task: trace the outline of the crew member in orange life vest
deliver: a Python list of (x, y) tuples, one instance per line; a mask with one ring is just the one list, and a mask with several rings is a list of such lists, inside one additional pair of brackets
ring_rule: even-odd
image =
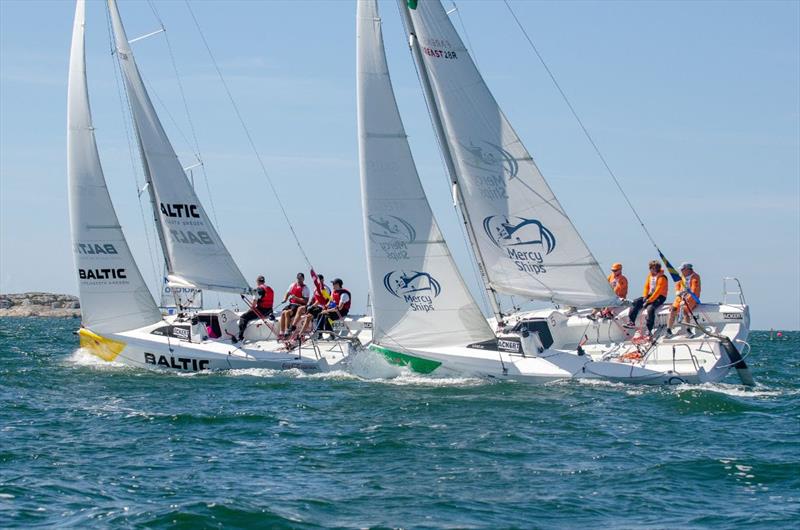
[(310, 292), (308, 286), (304, 284), (304, 273), (298, 272), (296, 276), (296, 281), (290, 285), (283, 298), (283, 302), (289, 301), (289, 305), (285, 307), (281, 315), (280, 322), (280, 334), (285, 336), (292, 332), (296, 329), (296, 324), (293, 319), (295, 318), (298, 308), (307, 304), (310, 296)]
[(266, 285), (264, 275), (259, 275), (256, 280), (255, 296), (250, 309), (241, 316), (239, 320), (239, 333), (238, 340), (242, 342), (245, 329), (248, 323), (252, 320), (260, 318), (259, 315), (264, 318), (268, 318), (274, 320), (273, 310), (274, 292), (272, 288)]
[[(701, 290), (701, 285), (700, 276), (694, 271), (691, 263), (685, 262), (680, 265), (681, 280), (677, 282), (675, 287), (676, 293), (676, 298), (670, 310), (666, 333), (668, 337), (672, 336), (672, 328), (679, 311), (683, 309), (683, 321), (689, 324), (691, 315), (697, 304)], [(687, 327), (686, 332), (690, 337), (693, 333), (691, 327)]]
[[(628, 288), (628, 280), (622, 273), (622, 263), (613, 263), (611, 267), (611, 273), (608, 275), (607, 280), (615, 293), (623, 302), (627, 296)], [(595, 308), (587, 318), (595, 321), (598, 317), (605, 318), (614, 318), (614, 308), (610, 307)]]
[(316, 331), (332, 331), (332, 322), (344, 318), (349, 312), (351, 301), (351, 294), (348, 290), (343, 288), (343, 283), (341, 279), (337, 278), (332, 281), (333, 290), (330, 301), (327, 308), (321, 312), (317, 322)]
[(668, 281), (662, 270), (661, 264), (656, 260), (649, 261), (649, 274), (644, 285), (643, 296), (634, 300), (629, 316), (630, 321), (624, 325), (629, 328), (634, 328), (636, 319), (640, 311), (644, 308), (646, 313), (646, 324), (647, 330), (651, 333), (654, 326), (656, 312), (666, 299), (668, 292)]

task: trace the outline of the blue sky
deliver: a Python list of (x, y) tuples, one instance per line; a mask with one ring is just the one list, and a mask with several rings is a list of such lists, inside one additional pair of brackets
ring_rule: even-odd
[[(720, 300), (723, 275), (741, 278), (756, 328), (800, 328), (800, 2), (516, 2), (511, 3), (642, 215), (654, 237), (673, 262), (692, 261), (703, 278), (704, 300)], [(358, 181), (355, 105), (355, 2), (251, 2), (193, 2), (194, 10), (313, 263), (329, 277), (341, 276), (363, 310), (367, 288)], [(73, 2), (0, 1), (0, 292), (77, 290), (70, 249), (66, 192), (66, 80)], [(635, 290), (639, 290), (654, 252), (502, 3), (461, 1), (456, 27), (467, 35), (484, 77), (572, 219), (605, 269), (620, 260)], [(168, 31), (203, 156), (221, 234), (247, 278), (262, 273), (280, 291), (304, 265), (184, 5), (175, 1), (154, 3)], [(122, 223), (145, 277), (154, 285), (159, 272), (153, 266), (134, 182), (143, 177), (128, 140), (113, 68), (103, 3), (88, 3), (87, 60), (96, 131), (107, 180)], [(474, 285), (475, 279), (450, 199), (444, 172), (394, 2), (381, 2), (387, 50), (397, 95), (424, 186), (465, 278)], [(174, 144), (185, 165), (192, 164), (191, 133), (162, 34), (134, 44), (134, 52)], [(158, 29), (158, 22), (147, 2), (122, 2), (120, 7), (130, 38)], [(195, 173), (202, 201), (210, 206), (202, 174)]]

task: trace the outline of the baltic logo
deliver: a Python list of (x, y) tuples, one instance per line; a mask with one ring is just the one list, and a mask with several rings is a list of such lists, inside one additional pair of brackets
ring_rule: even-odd
[(459, 144), (470, 155), (464, 160), (465, 164), (479, 171), (474, 177), (474, 182), (481, 198), (493, 200), (498, 199), (508, 199), (506, 181), (514, 179), (517, 175), (519, 170), (519, 163), (511, 153), (500, 146), (490, 142), (483, 141), (481, 145), (477, 145), (470, 140), (469, 144)]
[[(504, 250), (508, 258), (513, 261), (518, 270), (523, 272), (546, 273), (546, 269), (544, 265), (544, 257), (554, 251), (556, 247), (556, 239), (553, 233), (538, 220), (504, 215), (487, 216), (483, 222), (483, 227), (486, 234), (496, 246)], [(540, 251), (531, 250), (530, 246), (539, 247)]]
[[(186, 227), (202, 226), (204, 225), (198, 205), (194, 204), (174, 203), (165, 203), (161, 202), (160, 207), (163, 223), (170, 226), (167, 228), (174, 242), (184, 244), (192, 244), (213, 245), (214, 241), (207, 231), (200, 230), (194, 231)], [(171, 226), (180, 226), (181, 228), (171, 228)]]
[(370, 238), (373, 242), (377, 243), (390, 259), (408, 259), (408, 244), (413, 243), (416, 238), (416, 232), (413, 226), (407, 221), (399, 217), (390, 215), (382, 216), (371, 215), (368, 217), (370, 224)]
[(385, 275), (383, 281), (384, 286), (392, 295), (405, 301), (413, 311), (421, 311), (428, 312), (435, 309), (433, 302), (434, 298), (438, 297), (442, 290), (440, 282), (428, 273), (417, 271), (392, 271)]

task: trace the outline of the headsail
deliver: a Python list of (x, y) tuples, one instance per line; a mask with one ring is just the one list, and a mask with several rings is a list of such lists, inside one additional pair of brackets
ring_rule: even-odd
[(85, 0), (78, 0), (75, 14), (69, 70), (67, 122), (69, 201), (70, 221), (75, 264), (78, 272), (82, 320), (83, 325), (98, 333), (111, 333), (138, 328), (159, 321), (161, 316), (133, 258), (122, 231), (108, 192), (97, 149), (92, 122), (87, 87), (84, 48)]
[(457, 183), (470, 221), (489, 286), (498, 292), (577, 306), (598, 306), (611, 304), (617, 301), (597, 262), (556, 198), (486, 85), (440, 2), (436, 0), (422, 0), (409, 9), (404, 0), (398, 0), (402, 10), (407, 10), (413, 27), (407, 29), (416, 36), (426, 74), (432, 88), (435, 108), (445, 128), (444, 148), (449, 150), (454, 161)]
[(157, 220), (158, 231), (168, 267), (170, 281), (178, 285), (221, 291), (242, 291), (247, 289), (247, 283), (218, 234), (189, 181), (155, 111), (138, 70), (123, 27), (115, 0), (108, 0), (117, 51), (127, 91), (150, 194)]
[(386, 61), (376, 0), (359, 0), (357, 19), (357, 70), (359, 155), (364, 224), (373, 312), (373, 338), (376, 343), (392, 348), (408, 348), (462, 344), (490, 339), (494, 336), (461, 277), (436, 222), (419, 179), (396, 103)]

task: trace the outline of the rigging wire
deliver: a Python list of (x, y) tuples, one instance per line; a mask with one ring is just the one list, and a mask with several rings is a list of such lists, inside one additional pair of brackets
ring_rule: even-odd
[(649, 240), (656, 249), (660, 251), (658, 246), (643, 221), (639, 214), (621, 185), (617, 177), (573, 106), (539, 51), (512, 8), (508, 0), (503, 0), (507, 8), (551, 80), (572, 114), (591, 146), (615, 184)]
[(120, 106), (123, 124), (127, 141), (132, 173), (134, 178), (140, 213), (144, 230), (148, 253), (155, 285), (161, 286), (164, 278), (158, 274), (155, 254), (153, 250), (153, 241), (157, 235), (150, 233), (150, 225), (147, 221), (141, 197), (145, 184), (139, 185), (139, 174), (135, 160), (143, 161), (134, 155), (132, 135), (130, 128), (131, 124), (127, 118), (132, 112), (126, 86), (120, 82), (121, 74), (118, 62), (114, 57), (116, 52), (110, 15), (106, 8), (106, 17), (110, 48), (110, 57), (112, 62), (117, 93)]
[(234, 99), (226, 81), (214, 56), (191, 6), (188, 0), (184, 0), (190, 14), (222, 84), (229, 100), (242, 127), (255, 156), (276, 200), (298, 248), (309, 268), (313, 267), (303, 247), (281, 199), (261, 157), (250, 132)]

